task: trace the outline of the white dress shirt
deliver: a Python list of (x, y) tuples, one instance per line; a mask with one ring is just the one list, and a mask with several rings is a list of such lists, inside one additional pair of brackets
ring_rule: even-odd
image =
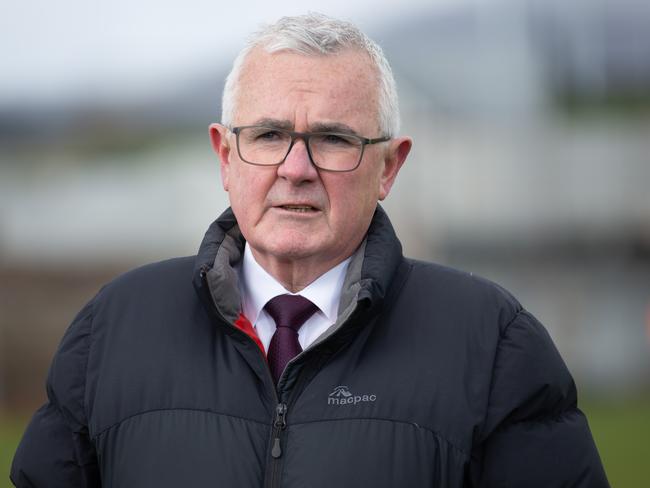
[[(239, 279), (243, 313), (253, 326), (266, 351), (276, 328), (275, 322), (263, 308), (269, 300), (276, 296), (284, 294), (297, 295), (287, 290), (257, 263), (247, 242), (244, 251), (244, 256), (239, 269)], [(299, 343), (304, 350), (336, 321), (341, 292), (350, 257), (321, 276), (297, 294), (307, 298), (320, 309), (307, 320), (299, 330)]]

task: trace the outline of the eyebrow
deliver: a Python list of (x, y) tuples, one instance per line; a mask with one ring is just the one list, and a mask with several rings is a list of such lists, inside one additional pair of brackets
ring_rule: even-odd
[[(346, 124), (335, 122), (320, 122), (312, 125), (308, 128), (312, 132), (332, 132), (355, 135), (359, 134), (352, 128)], [(273, 128), (288, 130), (294, 130), (294, 126), (292, 122), (288, 120), (269, 118), (267, 117), (256, 120), (252, 125), (258, 125)]]
[(329, 123), (317, 123), (309, 127), (314, 132), (332, 132), (341, 133), (345, 134), (358, 135), (356, 131), (348, 125), (342, 123), (334, 122)]
[(273, 128), (288, 130), (293, 130), (293, 124), (291, 121), (271, 118), (262, 118), (257, 120), (250, 125), (256, 125), (268, 127)]

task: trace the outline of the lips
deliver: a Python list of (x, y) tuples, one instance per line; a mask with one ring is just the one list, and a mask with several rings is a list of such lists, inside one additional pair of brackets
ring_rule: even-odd
[(278, 207), (288, 211), (289, 211), (301, 213), (305, 213), (318, 211), (318, 209), (312, 206), (308, 205), (290, 204), (285, 204), (287, 205), (282, 205)]
[(316, 192), (313, 194), (295, 194), (290, 191), (282, 191), (278, 190), (277, 192), (271, 192), (266, 203), (267, 208), (287, 212), (298, 214), (316, 214), (324, 211), (327, 205), (327, 199)]

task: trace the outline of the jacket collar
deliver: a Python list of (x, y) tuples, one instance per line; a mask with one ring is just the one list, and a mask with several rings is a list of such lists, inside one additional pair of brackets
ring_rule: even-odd
[[(240, 301), (237, 272), (235, 267), (242, 258), (245, 241), (240, 231), (234, 215), (230, 207), (215, 220), (207, 231), (199, 249), (195, 262), (193, 281), (197, 291), (202, 298), (208, 297), (223, 318), (232, 324), (238, 318), (240, 310)], [(384, 210), (378, 205), (368, 230), (365, 240), (352, 258), (344, 284), (339, 312), (356, 307), (356, 302), (367, 301), (367, 306), (374, 308), (380, 304), (385, 297), (402, 258), (401, 245)]]

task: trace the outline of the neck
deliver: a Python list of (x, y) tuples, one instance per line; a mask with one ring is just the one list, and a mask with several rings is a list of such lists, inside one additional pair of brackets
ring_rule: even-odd
[(252, 248), (251, 249), (252, 253), (256, 261), (263, 269), (277, 280), (284, 288), (293, 293), (298, 293), (318, 278), (350, 256), (344, 256), (339, 259), (328, 260), (326, 261), (306, 258), (300, 259), (279, 259), (275, 257), (268, 257)]

